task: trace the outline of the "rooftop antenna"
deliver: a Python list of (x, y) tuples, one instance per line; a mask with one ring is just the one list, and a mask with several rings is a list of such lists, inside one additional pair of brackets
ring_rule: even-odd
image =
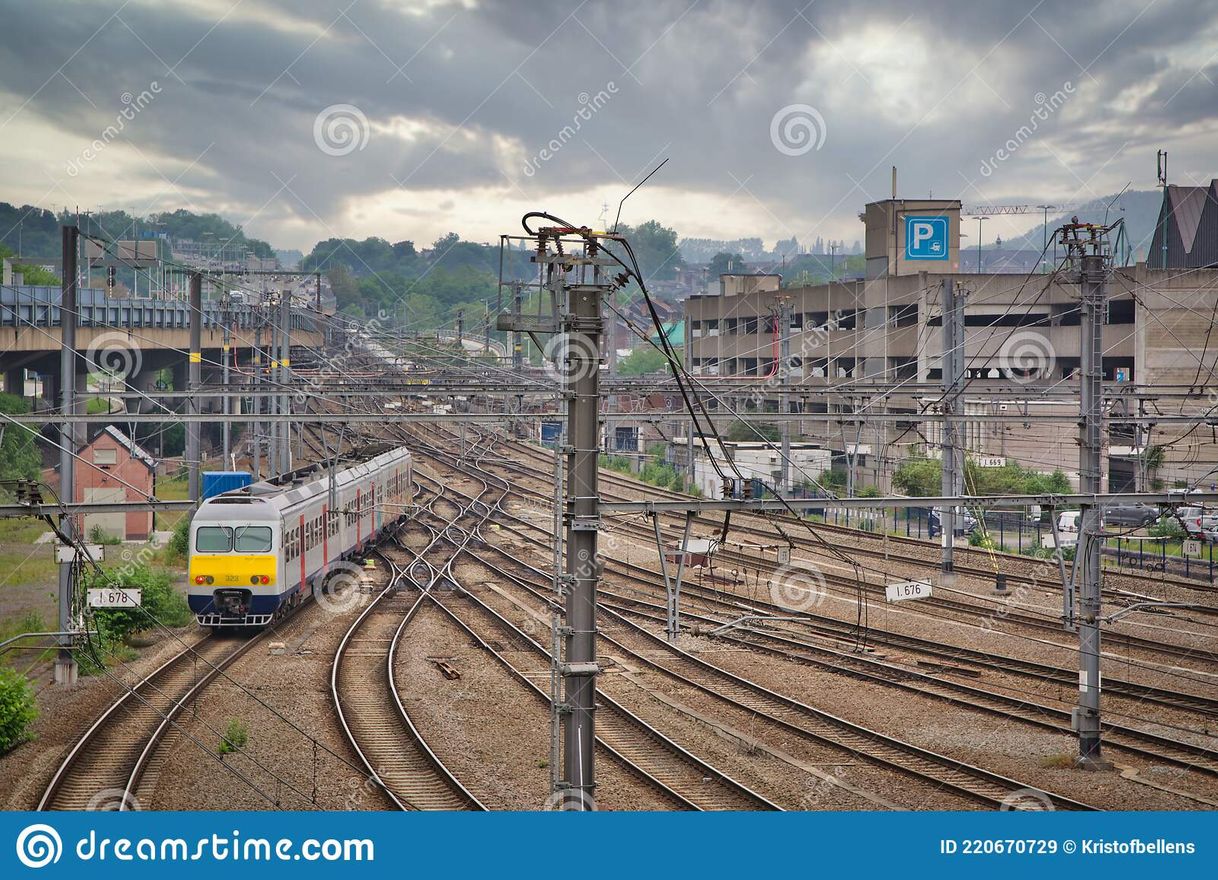
[(670, 159), (666, 158), (649, 173), (633, 188), (623, 197), (619, 204), (612, 233), (616, 234), (620, 219), (622, 206), (627, 199), (645, 183), (667, 163)]
[(1168, 177), (1168, 152), (1160, 149), (1157, 153), (1157, 184), (1163, 188), (1163, 203), (1160, 214), (1161, 218), (1160, 224), (1161, 230), (1161, 268), (1167, 269), (1168, 257), (1168, 240), (1167, 207)]

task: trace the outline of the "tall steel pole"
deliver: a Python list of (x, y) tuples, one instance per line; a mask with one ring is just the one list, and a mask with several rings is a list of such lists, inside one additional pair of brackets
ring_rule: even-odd
[[(279, 324), (280, 328), (279, 378), (279, 412), (289, 416), (291, 412), (291, 396), (287, 390), (290, 383), (291, 311), (291, 291), (286, 289), (281, 294)], [(279, 436), (281, 446), (279, 456), (281, 474), (292, 470), (291, 425), (290, 419), (282, 424)]]
[[(523, 372), (523, 335), (520, 330), (512, 330), (512, 365), (515, 376), (519, 379)], [(517, 323), (521, 320), (523, 293), (523, 284), (516, 281), (513, 285), (513, 315)]]
[(232, 401), (230, 394), (230, 369), (231, 335), (229, 301), (226, 295), (224, 302), (224, 309), (222, 315), (223, 328), (222, 351), (222, 382), (224, 393), (222, 404), (224, 418), (222, 429), (223, 469), (231, 469), (231, 427)]
[[(692, 492), (696, 482), (696, 466), (694, 433), (696, 429), (695, 420), (692, 416), (687, 420), (686, 466), (687, 480), (687, 491)], [(684, 321), (684, 366), (687, 374), (693, 375), (694, 363), (692, 353), (692, 322), (689, 314), (687, 303)]]
[[(1080, 567), (1081, 582), (1078, 615), (1080, 679), (1078, 704), (1075, 713), (1075, 724), (1079, 737), (1078, 765), (1090, 769), (1108, 769), (1101, 757), (1100, 678), (1101, 630), (1101, 590), (1102, 507), (1086, 504), (1081, 506), (1081, 523), (1075, 565)], [(1107, 289), (1106, 255), (1096, 252), (1082, 254), (1080, 278), (1081, 330), (1080, 413), (1080, 493), (1098, 493), (1102, 491), (1102, 446), (1105, 418), (1102, 406), (1102, 385), (1103, 327)]]
[[(780, 354), (779, 375), (781, 391), (781, 400), (780, 411), (786, 415), (790, 415), (790, 376), (791, 318), (792, 308), (789, 300), (780, 301), (778, 315), (780, 338)], [(791, 422), (789, 418), (784, 418), (781, 425), (780, 490), (785, 496), (790, 493), (790, 441)]]
[[(280, 398), (276, 392), (279, 386), (280, 344), (280, 335), (278, 302), (267, 304), (270, 321), (269, 370), (269, 394), (267, 400), (267, 407), (270, 414), (275, 415), (279, 413)], [(279, 439), (281, 427), (277, 420), (273, 420), (267, 425), (268, 437), (267, 459), (269, 476), (273, 477), (283, 472), (279, 455)]]
[[(598, 670), (596, 652), (596, 595), (599, 578), (598, 541), (599, 513), (598, 460), (600, 441), (600, 406), (599, 371), (604, 287), (600, 283), (601, 266), (594, 264), (592, 283), (563, 284), (560, 264), (554, 268), (559, 287), (565, 287), (566, 305), (563, 326), (568, 338), (566, 372), (568, 443), (566, 511), (568, 595), (566, 605), (566, 646), (563, 668), (567, 721), (564, 731), (564, 784), (574, 796), (563, 800), (568, 809), (585, 810), (594, 808), (595, 695)], [(588, 257), (596, 258), (596, 242), (587, 243)]]
[[(76, 329), (78, 321), (77, 291), (79, 227), (64, 225), (62, 229), (62, 258), (60, 314), (61, 334), (61, 410), (64, 415), (76, 415), (78, 410), (76, 390)], [(60, 500), (70, 504), (76, 501), (74, 463), (78, 442), (76, 425), (65, 421), (60, 427)], [(75, 560), (58, 564), (58, 631), (65, 633), (74, 630), (75, 586)], [(58, 640), (59, 649), (54, 666), (54, 680), (58, 685), (70, 687), (76, 683), (78, 669), (72, 650), (72, 635), (61, 635)], [(59, 519), (60, 529), (70, 538), (78, 538), (75, 516), (61, 515)]]
[[(251, 403), (253, 415), (261, 415), (263, 406), (261, 394), (262, 374), (263, 304), (260, 299), (255, 317), (254, 338), (249, 382), (253, 392)], [(263, 426), (257, 420), (249, 425), (253, 474), (255, 481), (260, 481), (262, 477), (262, 458), (261, 451)]]
[[(187, 401), (187, 411), (194, 416), (200, 412), (201, 363), (202, 314), (202, 275), (198, 272), (192, 272), (190, 277), (189, 298), (189, 344), (187, 390), (189, 394)], [(190, 500), (198, 504), (201, 494), (200, 476), (201, 452), (201, 422), (192, 419), (186, 426), (186, 454), (188, 466), (188, 492)]]
[[(963, 381), (964, 363), (963, 297), (958, 296), (953, 280), (949, 278), (942, 281), (942, 296), (943, 322), (941, 367), (943, 390), (942, 410), (941, 489), (943, 496), (956, 497), (963, 494), (962, 464), (964, 452), (959, 448), (956, 423), (960, 413), (959, 399)], [(940, 525), (943, 539), (942, 572), (950, 576), (954, 571), (954, 544), (956, 531), (957, 507), (945, 504), (940, 511)]]

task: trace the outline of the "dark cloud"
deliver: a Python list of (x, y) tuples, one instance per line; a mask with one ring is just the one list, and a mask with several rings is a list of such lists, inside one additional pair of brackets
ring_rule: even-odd
[[(661, 153), (672, 157), (661, 178), (666, 191), (718, 198), (722, 216), (685, 217), (689, 204), (676, 198), (666, 222), (744, 234), (857, 237), (855, 214), (866, 200), (887, 196), (890, 164), (900, 165), (902, 192), (996, 201), (1028, 193), (1085, 201), (1145, 175), (1155, 148), (1176, 146), (1183, 166), (1207, 169), (1214, 144), (1196, 133), (1215, 122), (1218, 72), (1214, 21), (1204, 2), (1076, 4), (695, 2), (676, 0), (619, 3), (513, 2), (411, 4), (372, 0), (345, 3), (205, 0), (183, 5), (156, 3), (35, 4), (4, 2), (7, 31), (0, 59), (5, 143), (47, 124), (63, 133), (47, 149), (43, 177), (58, 181), (60, 202), (83, 184), (65, 173), (66, 164), (115, 119), (124, 92), (137, 94), (155, 80), (162, 91), (90, 167), (122, 170), (105, 202), (129, 205), (128, 193), (159, 194), (160, 207), (222, 207), (273, 240), (279, 224), (291, 224), (296, 234), (371, 233), (351, 218), (361, 205), (378, 204), (415, 217), (426, 214), (429, 193), (454, 192), (451, 203), (434, 206), (454, 230), (476, 222), (462, 191), (547, 202), (571, 192), (620, 191)], [(339, 104), (356, 106), (370, 128), (364, 147), (342, 156), (327, 155), (313, 140), (318, 113)], [(776, 149), (770, 136), (775, 115), (790, 104), (815, 107), (826, 130), (822, 148), (793, 156)], [(1070, 96), (986, 176), (979, 170), (1065, 83)], [(19, 195), (28, 199), (46, 187), (40, 178)], [(412, 229), (392, 229), (386, 238), (416, 237)], [(1183, 144), (1169, 143), (1176, 131), (1190, 133)], [(140, 149), (133, 165), (127, 143)]]

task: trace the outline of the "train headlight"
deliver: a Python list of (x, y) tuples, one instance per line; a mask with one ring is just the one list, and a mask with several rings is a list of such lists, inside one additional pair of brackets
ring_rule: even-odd
[(263, 575), (262, 576), (256, 575), (252, 575), (250, 581), (252, 585), (266, 585), (270, 583), (270, 579), (269, 576)]
[(206, 582), (206, 578), (202, 575), (195, 576), (195, 583), (200, 586)]
[(266, 585), (270, 583), (270, 578), (264, 575), (260, 577), (260, 584)]

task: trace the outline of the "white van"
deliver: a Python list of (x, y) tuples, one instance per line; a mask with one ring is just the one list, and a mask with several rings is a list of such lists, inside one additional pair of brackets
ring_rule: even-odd
[(1057, 526), (1058, 526), (1058, 531), (1064, 534), (1078, 534), (1081, 521), (1081, 511), (1075, 510), (1073, 511), (1065, 511), (1059, 514)]

